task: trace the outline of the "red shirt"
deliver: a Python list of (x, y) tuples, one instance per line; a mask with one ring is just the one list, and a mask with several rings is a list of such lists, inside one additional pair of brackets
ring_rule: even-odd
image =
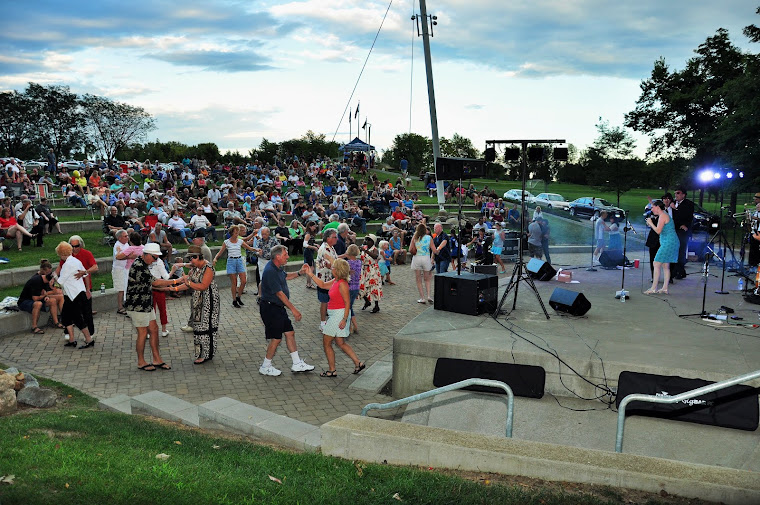
[(348, 284), (346, 280), (342, 279), (337, 282), (334, 282), (328, 291), (329, 295), (329, 299), (327, 307), (329, 309), (345, 309), (345, 304), (342, 296), (339, 290), (340, 283), (344, 283)]
[(4, 218), (0, 217), (0, 228), (9, 228), (12, 226), (17, 225), (17, 221), (16, 221), (15, 217), (12, 216), (8, 218)]
[(397, 210), (392, 213), (393, 220), (404, 220), (408, 218), (402, 211)]

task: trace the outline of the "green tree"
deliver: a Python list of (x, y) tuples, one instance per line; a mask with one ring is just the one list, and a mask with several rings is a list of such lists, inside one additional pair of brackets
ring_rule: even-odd
[(618, 206), (622, 194), (626, 192), (639, 181), (641, 170), (645, 163), (633, 156), (635, 141), (627, 131), (620, 127), (610, 127), (609, 122), (601, 119), (596, 126), (599, 134), (593, 145), (586, 150), (582, 163), (587, 171), (589, 182), (604, 191), (612, 191), (616, 193)]
[(407, 159), (410, 174), (418, 174), (427, 171), (432, 171), (433, 165), (432, 140), (428, 138), (415, 133), (404, 133), (396, 136), (390, 148), (384, 151), (382, 159), (384, 163), (388, 164), (394, 169), (398, 169), (401, 159)]
[(138, 142), (146, 136), (147, 132), (155, 128), (155, 122), (151, 115), (143, 109), (124, 103), (116, 102), (104, 97), (86, 94), (81, 99), (81, 104), (86, 118), (87, 130), (91, 140), (106, 160), (111, 165), (118, 151), (132, 143)]
[(79, 104), (78, 96), (70, 91), (68, 86), (44, 86), (34, 83), (30, 83), (24, 93), (32, 103), (34, 113), (37, 117), (34, 139), (39, 145), (40, 154), (46, 152), (48, 148), (53, 148), (58, 160), (69, 156), (75, 149), (83, 147), (85, 139), (85, 130), (83, 124), (83, 116)]
[(475, 159), (480, 158), (480, 151), (475, 148), (472, 142), (469, 138), (462, 137), (458, 133), (454, 133), (451, 139), (440, 137), (439, 146), (441, 152), (441, 156), (447, 157), (470, 158)]
[(274, 163), (276, 157), (277, 157), (279, 149), (279, 143), (271, 142), (265, 138), (262, 138), (259, 147), (250, 151), (250, 157), (255, 160), (258, 160), (265, 163)]
[(26, 159), (40, 156), (40, 146), (36, 145), (33, 140), (34, 134), (38, 120), (34, 111), (33, 103), (27, 96), (16, 91), (0, 93), (0, 151), (3, 156), (11, 156)]

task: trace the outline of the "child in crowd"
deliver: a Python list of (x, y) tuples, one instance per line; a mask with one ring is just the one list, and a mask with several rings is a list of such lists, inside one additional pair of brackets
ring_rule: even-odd
[(379, 242), (380, 253), (382, 254), (382, 258), (380, 259), (379, 264), (382, 277), (383, 275), (384, 283), (391, 285), (395, 285), (395, 283), (391, 281), (390, 275), (391, 271), (391, 262), (393, 258), (393, 252), (390, 248), (388, 241), (383, 240)]

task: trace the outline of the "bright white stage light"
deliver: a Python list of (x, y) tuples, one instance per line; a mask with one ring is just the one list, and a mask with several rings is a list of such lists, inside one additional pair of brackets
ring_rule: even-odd
[(699, 179), (704, 182), (707, 182), (713, 179), (713, 172), (710, 170), (703, 170), (699, 175)]

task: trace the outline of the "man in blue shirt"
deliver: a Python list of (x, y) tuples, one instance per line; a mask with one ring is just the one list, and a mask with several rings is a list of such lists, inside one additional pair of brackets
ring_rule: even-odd
[(289, 300), (289, 289), (286, 281), (300, 276), (310, 267), (304, 264), (299, 272), (286, 273), (284, 268), (288, 261), (289, 257), (287, 248), (281, 244), (271, 248), (271, 259), (267, 264), (263, 272), (260, 285), (261, 300), (260, 307), (260, 313), (265, 329), (265, 338), (269, 341), (264, 361), (259, 370), (260, 374), (270, 376), (279, 376), (282, 372), (272, 365), (272, 360), (284, 334), (293, 364), (291, 368), (291, 372), (306, 372), (314, 370), (314, 366), (308, 364), (299, 357), (295, 338), (294, 329), (285, 309), (287, 307), (293, 314), (296, 321), (301, 321), (301, 314)]

